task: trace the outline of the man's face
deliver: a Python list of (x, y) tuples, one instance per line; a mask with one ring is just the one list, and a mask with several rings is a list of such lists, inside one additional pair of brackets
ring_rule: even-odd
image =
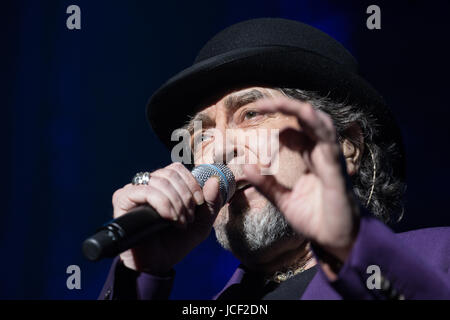
[[(268, 147), (269, 139), (260, 139), (258, 143), (249, 139), (248, 131), (253, 130), (262, 133), (261, 129), (269, 131), (275, 129), (282, 130), (289, 127), (301, 130), (295, 117), (284, 115), (280, 113), (270, 114), (260, 114), (254, 103), (259, 99), (283, 96), (281, 92), (273, 89), (257, 87), (252, 87), (231, 93), (216, 103), (201, 110), (192, 121), (202, 120), (202, 132), (194, 132), (191, 138), (192, 142), (195, 146), (195, 164), (219, 162), (226, 158), (226, 152), (235, 151), (232, 155), (228, 155), (227, 164), (236, 176), (237, 190), (232, 199), (220, 211), (214, 225), (218, 240), (225, 248), (230, 250), (239, 258), (244, 261), (255, 260), (262, 263), (267, 252), (275, 250), (288, 241), (301, 241), (300, 236), (294, 234), (281, 213), (263, 196), (251, 185), (246, 185), (245, 176), (242, 169), (242, 159), (253, 159), (262, 170), (268, 166), (267, 159), (261, 159), (262, 155), (267, 155), (267, 150), (260, 150)], [(299, 178), (307, 169), (299, 151), (284, 147), (281, 142), (276, 156), (278, 163), (274, 175), (278, 181), (287, 187), (292, 187)], [(302, 148), (300, 140), (297, 148)], [(239, 154), (241, 161), (236, 161)]]

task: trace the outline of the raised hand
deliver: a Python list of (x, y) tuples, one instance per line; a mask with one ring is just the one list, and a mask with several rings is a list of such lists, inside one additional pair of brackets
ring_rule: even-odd
[[(296, 117), (300, 130), (286, 128), (280, 132), (280, 143), (281, 147), (295, 148), (296, 143), (292, 139), (301, 139), (303, 147), (307, 144), (307, 148), (298, 149), (307, 166), (307, 170), (296, 182), (292, 188), (288, 188), (279, 183), (274, 175), (261, 175), (256, 165), (244, 165), (244, 170), (247, 180), (255, 186), (263, 195), (279, 208), (295, 231), (305, 236), (339, 259), (344, 261), (350, 251), (356, 235), (358, 227), (359, 212), (346, 182), (346, 173), (340, 160), (341, 155), (340, 147), (336, 138), (336, 131), (330, 116), (323, 112), (315, 109), (309, 104), (292, 99), (281, 97), (273, 99), (266, 99), (255, 103), (255, 109), (262, 113), (274, 113), (278, 112)], [(282, 137), (289, 135), (289, 141), (283, 141)]]

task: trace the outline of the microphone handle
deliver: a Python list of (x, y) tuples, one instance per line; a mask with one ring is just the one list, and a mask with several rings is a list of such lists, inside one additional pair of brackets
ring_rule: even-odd
[(97, 261), (106, 258), (111, 258), (133, 247), (154, 233), (170, 226), (172, 222), (162, 218), (154, 208), (148, 204), (136, 207), (120, 217), (112, 220), (100, 228), (95, 234), (84, 241), (82, 247), (83, 254), (89, 261)]

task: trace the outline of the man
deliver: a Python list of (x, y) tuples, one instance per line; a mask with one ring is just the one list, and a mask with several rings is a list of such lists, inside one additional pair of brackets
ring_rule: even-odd
[[(399, 219), (403, 213), (401, 198), (404, 191), (404, 157), (399, 130), (382, 98), (357, 72), (357, 62), (343, 46), (319, 30), (295, 21), (265, 18), (246, 21), (227, 28), (209, 41), (202, 49), (193, 65), (172, 78), (153, 95), (148, 106), (148, 118), (155, 132), (170, 149), (174, 144), (170, 137), (175, 129), (184, 127), (190, 134), (195, 164), (225, 161), (236, 176), (237, 192), (223, 207), (217, 179), (209, 179), (202, 190), (185, 166), (177, 162), (149, 174), (151, 178), (143, 184), (130, 184), (115, 192), (113, 198), (114, 216), (118, 217), (140, 204), (149, 203), (164, 219), (173, 220), (174, 227), (161, 232), (147, 242), (123, 253), (114, 262), (100, 298), (105, 299), (168, 299), (174, 277), (173, 266), (180, 261), (214, 229), (219, 243), (243, 262), (216, 299), (450, 299), (449, 255), (450, 233), (448, 227), (419, 230), (396, 235), (384, 224)], [(269, 146), (238, 138), (255, 129), (279, 130), (278, 170), (266, 175), (260, 174), (266, 165), (260, 158), (260, 149)], [(256, 157), (256, 164), (244, 164), (234, 161), (241, 154)], [(202, 123), (201, 131), (194, 130), (196, 120)], [(374, 279), (367, 279), (374, 272)]]

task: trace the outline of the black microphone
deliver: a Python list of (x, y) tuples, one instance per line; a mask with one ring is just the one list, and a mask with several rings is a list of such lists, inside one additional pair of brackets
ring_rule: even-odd
[[(141, 205), (131, 210), (122, 216), (107, 223), (97, 230), (97, 233), (85, 240), (82, 245), (82, 251), (84, 256), (91, 261), (97, 261), (106, 258), (111, 258), (133, 247), (154, 233), (162, 229), (169, 227), (173, 222), (162, 218), (154, 208), (149, 205)], [(232, 197), (235, 191), (235, 178), (231, 170), (225, 164), (203, 164), (194, 168), (191, 172), (194, 177), (202, 188), (206, 182), (211, 176), (215, 176), (219, 177), (219, 190), (224, 201), (223, 205)]]

